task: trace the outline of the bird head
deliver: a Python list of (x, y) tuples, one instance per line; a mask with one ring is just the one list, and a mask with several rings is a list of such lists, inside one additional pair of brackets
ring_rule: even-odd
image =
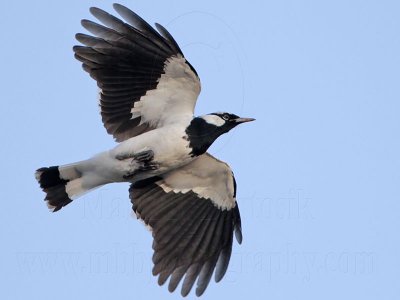
[(234, 114), (223, 112), (209, 114), (194, 118), (189, 125), (186, 130), (192, 151), (191, 153), (194, 157), (202, 154), (206, 152), (207, 150), (216, 139), (223, 134), (228, 132), (233, 128), (242, 123), (253, 121), (256, 119), (250, 118), (242, 118)]
[(217, 113), (213, 113), (202, 116), (201, 118), (205, 120), (209, 125), (214, 126), (216, 130), (220, 132), (220, 134), (226, 133), (227, 132), (238, 125), (246, 122), (250, 122), (256, 120), (253, 118), (244, 118), (237, 116), (237, 115), (225, 112), (215, 112)]

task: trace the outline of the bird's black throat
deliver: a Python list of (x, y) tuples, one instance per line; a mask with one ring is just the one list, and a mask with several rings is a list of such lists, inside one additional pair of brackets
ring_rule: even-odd
[(207, 150), (218, 137), (224, 133), (228, 132), (231, 128), (228, 126), (217, 126), (206, 122), (203, 118), (198, 117), (193, 119), (189, 125), (186, 130), (187, 137), (189, 141), (189, 145), (192, 149), (190, 154), (193, 156), (198, 156), (204, 154)]

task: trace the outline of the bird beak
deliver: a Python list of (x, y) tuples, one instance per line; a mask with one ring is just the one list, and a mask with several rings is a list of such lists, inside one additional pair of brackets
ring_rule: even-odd
[(236, 118), (235, 121), (237, 123), (241, 123), (250, 122), (256, 120), (253, 118)]

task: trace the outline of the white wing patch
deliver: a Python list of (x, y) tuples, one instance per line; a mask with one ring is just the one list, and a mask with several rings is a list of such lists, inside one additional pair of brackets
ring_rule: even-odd
[(131, 112), (132, 116), (131, 119), (134, 119), (141, 116), (141, 110), (143, 102), (139, 101), (135, 102), (134, 101), (134, 105), (132, 109), (131, 108)]
[(233, 176), (231, 170), (228, 165), (218, 160), (206, 153), (206, 154), (200, 156), (192, 162), (185, 166), (171, 172), (164, 176), (163, 180), (156, 182), (166, 193), (173, 191), (175, 193), (185, 193), (192, 191), (202, 198), (211, 200), (214, 205), (221, 209), (231, 209), (235, 207), (236, 203), (234, 196), (234, 191)]
[(168, 58), (164, 67), (164, 72), (158, 80), (157, 88), (149, 91), (136, 102), (131, 110), (132, 115), (132, 119), (141, 116), (141, 124), (146, 122), (155, 127), (160, 127), (177, 121), (177, 117), (192, 117), (196, 101), (201, 89), (200, 82), (187, 63), (185, 57), (179, 55)]

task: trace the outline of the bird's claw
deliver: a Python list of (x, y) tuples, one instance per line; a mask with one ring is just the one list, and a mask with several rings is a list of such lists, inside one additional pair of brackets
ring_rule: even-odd
[[(135, 176), (137, 173), (145, 171), (151, 171), (155, 170), (159, 168), (159, 164), (153, 161), (154, 157), (154, 152), (151, 150), (147, 150), (136, 153), (130, 156), (131, 159), (132, 157), (132, 165), (139, 162), (140, 164), (141, 165), (132, 172), (130, 172), (123, 176), (124, 179), (129, 179)], [(126, 160), (126, 158), (128, 157), (124, 156)]]
[(145, 150), (140, 152), (134, 153), (128, 153), (118, 154), (115, 156), (117, 160), (133, 159), (133, 161), (142, 162), (151, 161), (154, 157), (154, 152), (151, 150)]
[(146, 150), (137, 153), (133, 155), (133, 159), (139, 162), (148, 162), (153, 160), (154, 156), (154, 152), (151, 150)]

